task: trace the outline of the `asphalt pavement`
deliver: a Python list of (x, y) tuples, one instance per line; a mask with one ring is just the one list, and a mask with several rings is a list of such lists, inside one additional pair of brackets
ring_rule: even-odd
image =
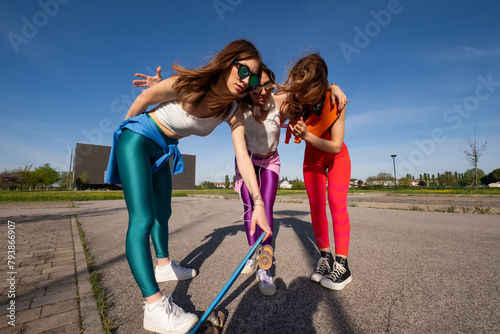
[[(349, 207), (351, 222), (351, 245), (348, 259), (353, 279), (341, 292), (328, 290), (308, 279), (319, 257), (311, 225), (308, 204), (276, 202), (274, 226), (275, 260), (272, 269), (277, 287), (276, 295), (269, 297), (260, 294), (254, 274), (241, 275), (216, 309), (228, 315), (223, 333), (444, 333), (500, 333), (500, 219), (498, 215), (435, 212)], [(116, 321), (115, 333), (149, 333), (142, 329), (143, 300), (126, 261), (124, 243), (128, 218), (124, 200), (111, 201), (79, 202), (73, 208), (64, 203), (30, 206), (0, 205), (0, 223), (4, 253), (0, 255), (4, 276), (8, 278), (8, 237), (9, 224), (15, 223), (16, 241), (15, 284), (6, 280), (0, 285), (2, 321), (0, 327), (1, 333), (74, 333), (79, 328), (86, 333), (98, 333), (103, 331), (91, 293), (76, 224), (81, 224), (89, 250), (100, 273), (111, 304), (109, 316)], [(188, 197), (173, 199), (173, 212), (170, 224), (170, 256), (185, 266), (195, 268), (199, 276), (187, 281), (160, 283), (160, 289), (186, 311), (202, 315), (249, 249), (241, 220), (243, 208), (239, 200)], [(8, 323), (12, 312), (8, 308), (13, 299), (15, 303), (15, 327)], [(14, 299), (8, 296), (13, 287), (17, 291)]]

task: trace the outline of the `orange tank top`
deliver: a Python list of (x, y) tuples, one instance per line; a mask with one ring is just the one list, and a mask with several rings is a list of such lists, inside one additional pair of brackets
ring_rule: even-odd
[[(315, 113), (311, 113), (305, 122), (309, 132), (319, 137), (321, 137), (331, 126), (337, 119), (340, 115), (340, 113), (337, 109), (337, 105), (335, 103), (332, 107), (330, 94), (327, 90), (321, 115), (317, 116)], [(289, 123), (286, 132), (285, 143), (288, 144), (292, 134)], [(301, 143), (301, 138), (294, 136), (294, 143)], [(296, 125), (298, 118), (295, 121), (291, 122), (291, 125)]]

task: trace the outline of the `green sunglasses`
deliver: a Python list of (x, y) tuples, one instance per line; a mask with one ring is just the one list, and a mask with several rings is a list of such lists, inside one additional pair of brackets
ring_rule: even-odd
[(238, 70), (238, 76), (242, 79), (244, 79), (250, 76), (249, 81), (249, 86), (253, 88), (253, 87), (257, 86), (260, 82), (260, 80), (257, 75), (256, 75), (250, 71), (249, 67), (243, 64), (234, 59), (233, 64), (237, 66)]

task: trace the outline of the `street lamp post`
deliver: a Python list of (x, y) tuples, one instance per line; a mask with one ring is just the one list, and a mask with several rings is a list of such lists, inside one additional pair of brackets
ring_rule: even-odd
[(397, 155), (391, 155), (391, 156), (393, 159), (394, 172), (394, 176), (395, 180), (394, 179), (395, 185), (395, 190), (397, 190), (397, 183), (396, 174), (395, 161), (395, 157), (396, 159)]

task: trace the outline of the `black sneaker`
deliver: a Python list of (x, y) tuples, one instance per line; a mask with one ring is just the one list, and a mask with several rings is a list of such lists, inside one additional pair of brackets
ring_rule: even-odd
[(316, 267), (315, 271), (311, 274), (310, 279), (315, 282), (319, 282), (326, 276), (330, 273), (331, 269), (331, 261), (332, 256), (330, 253), (326, 253), (326, 254), (322, 252), (322, 256), (319, 260)]
[(330, 273), (322, 279), (321, 279), (320, 283), (323, 287), (334, 290), (342, 290), (350, 281), (351, 283), (352, 277), (350, 271), (348, 267), (347, 258), (337, 257), (336, 256), (336, 260)]

